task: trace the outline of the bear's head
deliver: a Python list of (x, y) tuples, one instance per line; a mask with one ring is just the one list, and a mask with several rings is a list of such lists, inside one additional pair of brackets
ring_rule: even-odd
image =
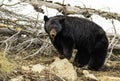
[(45, 31), (46, 31), (52, 40), (54, 40), (55, 36), (62, 31), (62, 24), (64, 20), (65, 19), (60, 19), (57, 17), (52, 17), (48, 18), (47, 16), (44, 16), (45, 25), (44, 26)]

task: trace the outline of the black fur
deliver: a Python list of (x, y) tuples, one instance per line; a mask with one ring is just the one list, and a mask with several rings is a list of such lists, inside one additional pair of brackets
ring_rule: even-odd
[(57, 32), (57, 33), (53, 40), (52, 38), (51, 40), (53, 44), (60, 54), (61, 56), (61, 58), (65, 58), (70, 59), (72, 55), (72, 51), (73, 49), (77, 49), (78, 50), (74, 60), (74, 62), (73, 64), (80, 67), (84, 67), (83, 66), (88, 64), (88, 68), (92, 70), (98, 70), (104, 63), (106, 57), (108, 45), (108, 40), (105, 33), (103, 29), (95, 23), (86, 19), (82, 18), (68, 16), (64, 16), (60, 15), (58, 16), (56, 16), (48, 18), (47, 16), (44, 17), (45, 23), (45, 31), (49, 34), (50, 31), (53, 27)]

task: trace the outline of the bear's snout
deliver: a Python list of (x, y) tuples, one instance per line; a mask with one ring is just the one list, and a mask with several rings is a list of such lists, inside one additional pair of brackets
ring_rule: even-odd
[(53, 40), (56, 35), (56, 30), (55, 29), (51, 29), (50, 34), (50, 36)]

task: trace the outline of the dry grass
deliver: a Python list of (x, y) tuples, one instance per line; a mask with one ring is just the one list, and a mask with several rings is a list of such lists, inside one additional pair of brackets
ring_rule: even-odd
[(14, 69), (15, 63), (12, 62), (12, 61), (2, 55), (5, 53), (1, 52), (0, 53), (0, 79), (3, 78), (5, 78), (7, 75), (8, 74)]

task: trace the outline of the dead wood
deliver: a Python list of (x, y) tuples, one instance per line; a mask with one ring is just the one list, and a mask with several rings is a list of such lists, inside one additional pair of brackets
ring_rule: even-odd
[[(61, 12), (66, 15), (73, 14), (80, 14), (86, 16), (84, 17), (89, 17), (94, 14), (99, 15), (102, 17), (106, 18), (107, 19), (115, 19), (120, 21), (120, 14), (112, 12), (108, 12), (94, 9), (90, 8), (86, 8), (86, 7), (83, 8), (79, 6), (73, 6), (75, 7), (68, 5), (58, 4), (54, 3), (46, 2), (38, 0), (21, 0), (23, 1), (32, 4), (30, 5), (34, 5), (32, 6), (36, 8), (34, 9), (38, 8), (36, 9), (41, 8), (42, 5), (43, 7), (43, 5), (50, 8), (56, 9), (60, 12)], [(39, 10), (35, 10), (37, 11)]]
[[(18, 56), (24, 53), (24, 51), (29, 51), (26, 53), (30, 55), (25, 55), (24, 58), (25, 59), (38, 54), (45, 54), (49, 55), (53, 53), (53, 47), (49, 39), (42, 26), (43, 22), (42, 20), (39, 20), (35, 18), (31, 17), (27, 17), (23, 15), (20, 15), (3, 8), (0, 8), (0, 36), (1, 34), (0, 40), (0, 44), (1, 48), (4, 48), (4, 51), (5, 55), (9, 54), (13, 50), (17, 57)], [(60, 4), (47, 2), (42, 1), (38, 0), (39, 1), (32, 0), (28, 0), (23, 2), (29, 3), (34, 6), (34, 9), (38, 12), (44, 13), (43, 12), (41, 6), (44, 5), (50, 8), (56, 9), (60, 12), (61, 12), (66, 15), (71, 14), (78, 14), (86, 16), (84, 17), (89, 17), (94, 14), (96, 14), (109, 19), (114, 19), (119, 20), (120, 16), (119, 14), (110, 12), (100, 11), (102, 10), (97, 10), (89, 8), (82, 8), (78, 6), (74, 6)], [(120, 35), (115, 34), (111, 34), (107, 33), (108, 39), (109, 37), (110, 44), (108, 50), (109, 48), (111, 54), (113, 51), (111, 50), (116, 50), (120, 51), (120, 45), (119, 38), (120, 40)], [(54, 52), (56, 52), (55, 50)]]

